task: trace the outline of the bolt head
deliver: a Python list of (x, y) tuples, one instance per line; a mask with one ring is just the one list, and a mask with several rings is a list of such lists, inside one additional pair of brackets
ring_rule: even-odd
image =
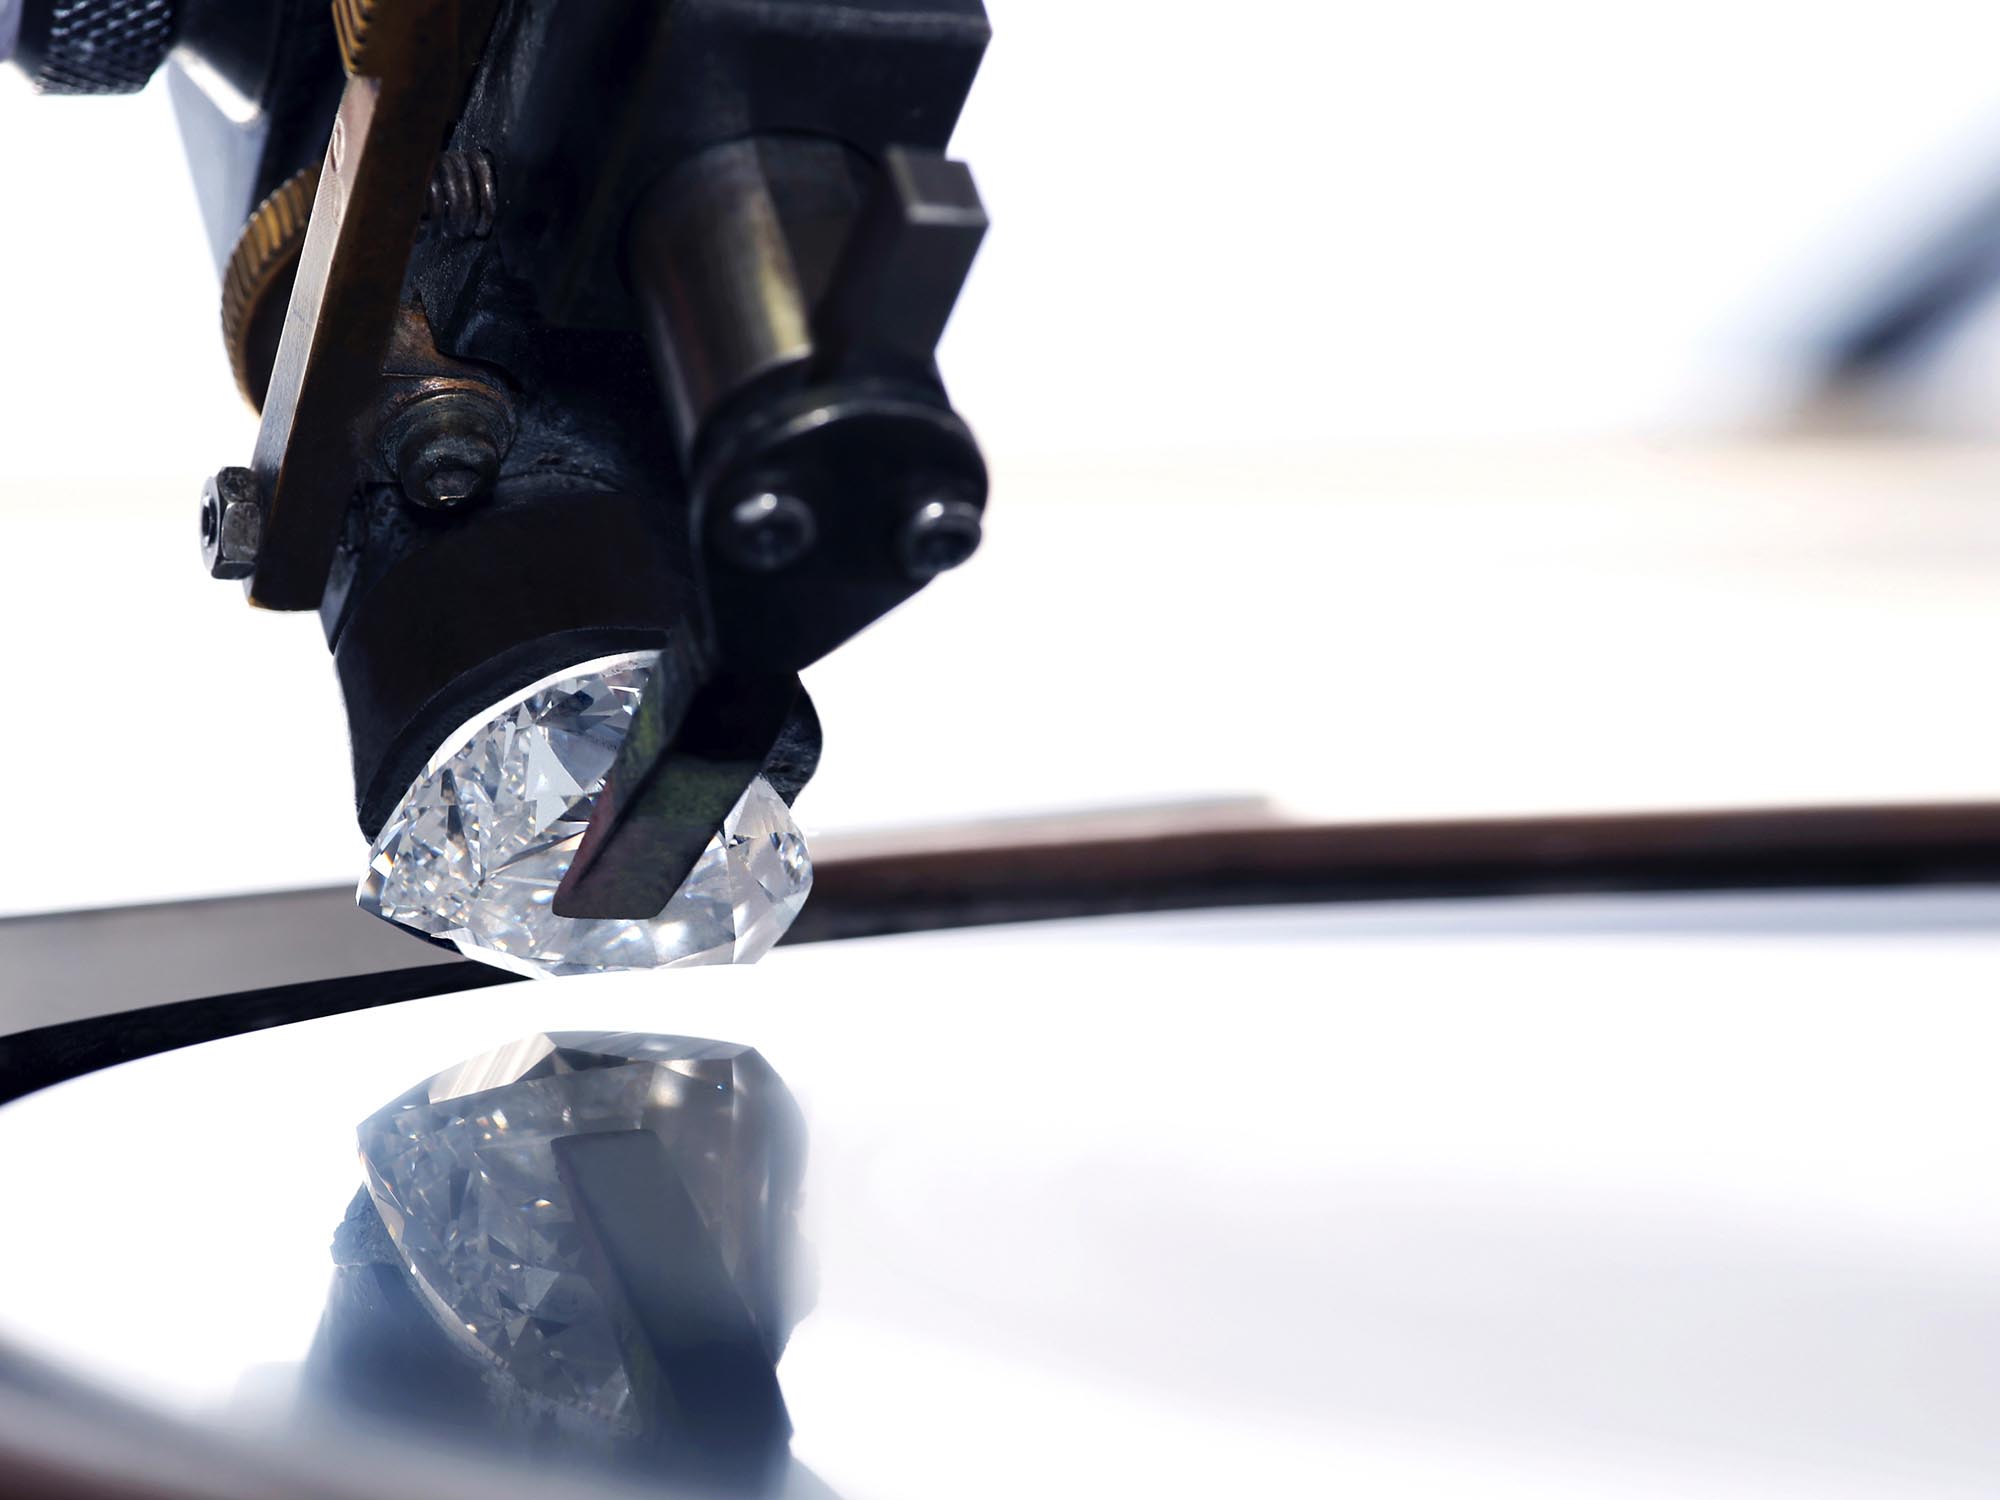
[(812, 509), (799, 497), (764, 491), (735, 503), (723, 516), (718, 535), (719, 546), (729, 560), (747, 571), (773, 573), (791, 567), (809, 552), (817, 539), (817, 524)]
[(220, 579), (244, 579), (253, 575), (261, 542), (263, 512), (254, 477), (248, 468), (232, 467), (221, 470), (204, 484), (200, 522), (201, 547), (204, 564), (211, 576)]
[(900, 538), (900, 549), (906, 574), (919, 583), (964, 563), (975, 553), (984, 535), (980, 508), (964, 500), (936, 498), (921, 503), (909, 516)]
[(498, 447), (482, 433), (450, 429), (416, 434), (406, 446), (398, 466), (403, 492), (409, 502), (428, 510), (455, 510), (471, 504), (488, 494), (499, 476), (501, 457)]
[(506, 451), (506, 426), (497, 405), (481, 397), (457, 392), (422, 398), (401, 412), (388, 433), (403, 497), (412, 505), (431, 512), (460, 510), (486, 497), (497, 483)]

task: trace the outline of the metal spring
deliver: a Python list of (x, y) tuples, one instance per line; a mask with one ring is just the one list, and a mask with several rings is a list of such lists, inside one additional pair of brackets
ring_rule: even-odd
[(425, 218), (433, 230), (453, 238), (484, 238), (491, 234), (497, 210), (497, 188), (492, 161), (483, 151), (447, 151), (439, 160), (428, 189)]

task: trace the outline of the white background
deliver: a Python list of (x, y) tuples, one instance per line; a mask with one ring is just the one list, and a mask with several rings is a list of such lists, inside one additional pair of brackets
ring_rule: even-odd
[[(2000, 473), (1990, 344), (1966, 340), (1898, 432), (1804, 435), (1811, 352), (1844, 305), (2000, 170), (2000, 14), (1971, 1), (1918, 3), (1032, 5), (995, 0), (997, 39), (960, 136), (996, 219), (943, 360), (995, 463), (990, 542), (978, 561), (811, 673), (829, 749), (800, 813), (816, 831), (1235, 792), (1334, 817), (2000, 796)], [(1400, 1495), (1988, 1494), (2000, 1225), (1990, 1088), (1993, 911), (1974, 900), (1912, 917), (1832, 903), (1787, 937), (1717, 934), (1714, 915), (1618, 938), (1558, 919), (1525, 937), (1442, 938), (1421, 914), (1136, 942), (1076, 935), (779, 954), (767, 967), (477, 996), (218, 1047), (56, 1091), (0, 1119), (12, 1187), (0, 1242), (0, 1323), (185, 1406), (222, 1400), (248, 1362), (293, 1359), (320, 1292), (321, 1240), (352, 1183), (347, 1125), (432, 1068), (536, 1025), (646, 1025), (756, 1041), (805, 1096), (820, 1133), (827, 1292), (785, 1364), (804, 1454), (853, 1495), (1115, 1489)], [(0, 539), (7, 912), (350, 879), (358, 864), (337, 698), (314, 620), (252, 615), (193, 558), (199, 479), (250, 447), (216, 334), (213, 276), (164, 100), (41, 101), (0, 77)], [(26, 1146), (85, 1141), (120, 1188), (70, 1203), (71, 1159)], [(187, 1225), (241, 1227), (244, 1259), (216, 1286)]]

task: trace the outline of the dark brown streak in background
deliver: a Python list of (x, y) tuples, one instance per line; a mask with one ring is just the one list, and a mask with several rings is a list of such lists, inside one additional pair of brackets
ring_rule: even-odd
[[(2000, 804), (1963, 804), (1341, 825), (1114, 816), (1052, 819), (913, 835), (817, 860), (814, 893), (786, 941), (811, 942), (1038, 920), (1242, 906), (1567, 894), (2000, 885)], [(356, 911), (348, 888), (0, 920), (0, 1000), (13, 1031), (0, 1035), (0, 1102), (103, 1067), (207, 1040), (329, 1015), (511, 981), (514, 975), (423, 948)]]

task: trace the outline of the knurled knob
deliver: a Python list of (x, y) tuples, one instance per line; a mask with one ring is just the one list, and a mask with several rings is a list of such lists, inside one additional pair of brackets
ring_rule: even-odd
[(282, 331), (318, 182), (319, 167), (310, 166), (299, 171), (264, 199), (251, 214), (229, 258), (222, 285), (222, 328), (232, 370), (241, 392), (253, 407), (261, 410)]
[(178, 0), (23, 0), (19, 16), (19, 34), (13, 59), (42, 93), (82, 95), (131, 93), (143, 88), (164, 61), (172, 45), (177, 25)]

